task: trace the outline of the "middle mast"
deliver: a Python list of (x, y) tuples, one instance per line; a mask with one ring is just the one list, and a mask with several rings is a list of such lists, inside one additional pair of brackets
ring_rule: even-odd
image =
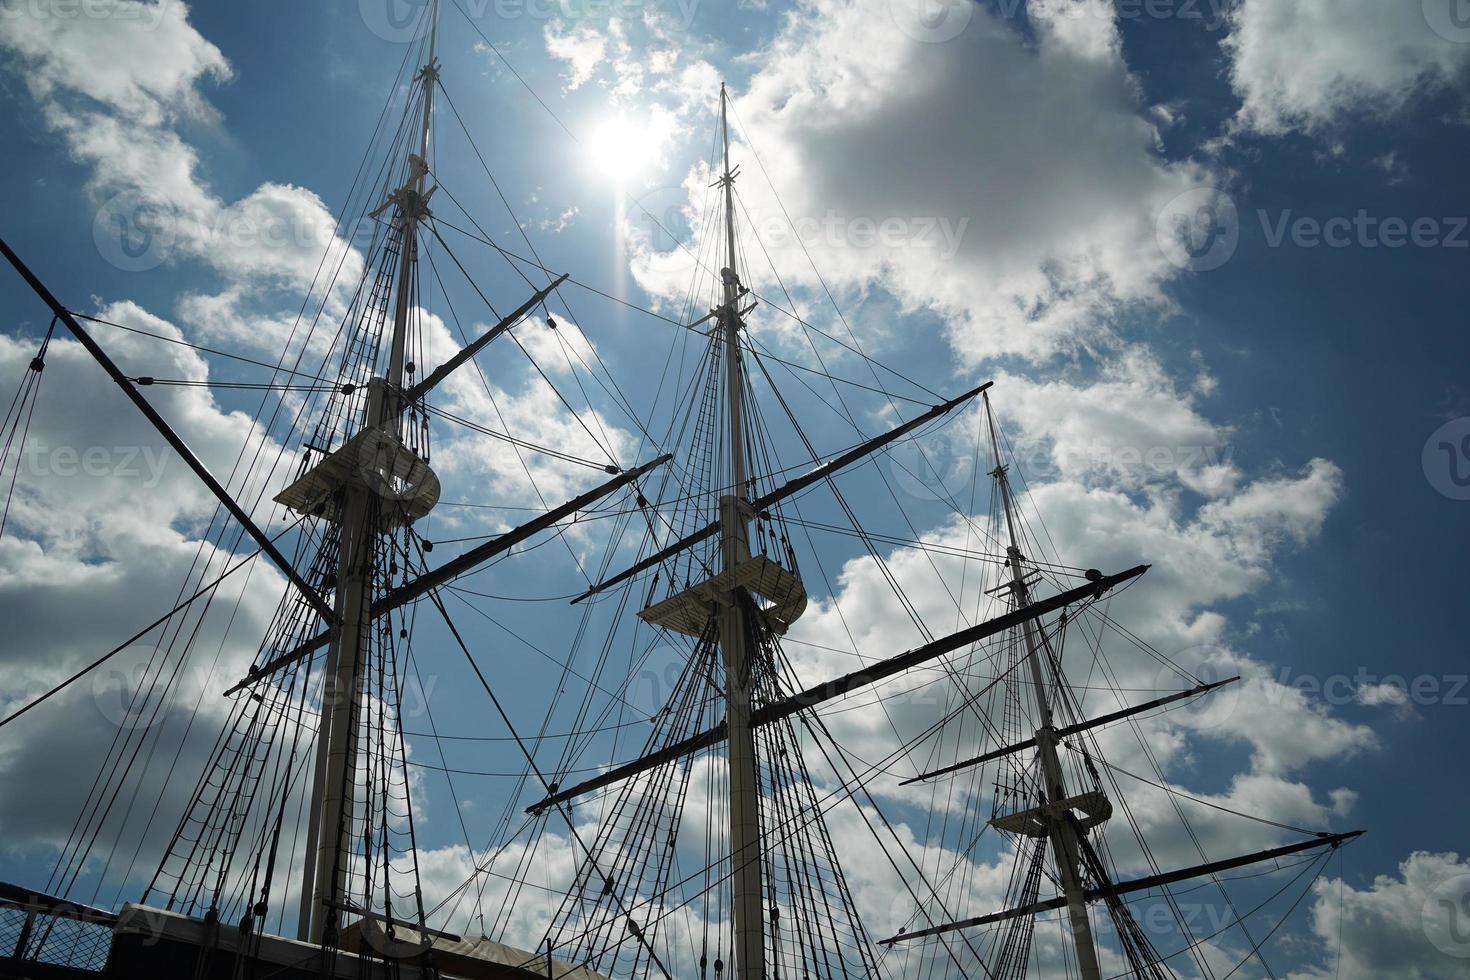
[(723, 302), (718, 319), (725, 345), (730, 487), (720, 500), (720, 528), (723, 575), (729, 588), (719, 614), (719, 640), (726, 676), (729, 784), (729, 828), (731, 851), (735, 980), (759, 980), (763, 976), (764, 940), (760, 799), (755, 742), (751, 722), (751, 649), (754, 625), (752, 597), (738, 585), (741, 567), (750, 560), (748, 521), (751, 517), (743, 423), (743, 380), (739, 335), (742, 324), (738, 307), (743, 290), (737, 271), (733, 190), (734, 172), (729, 165), (728, 92), (721, 84), (721, 122), (724, 170), (720, 179), (725, 199), (726, 264), (721, 270)]
[(393, 519), (421, 518), (437, 497), (437, 485), (421, 512), (394, 515), (386, 521), (380, 511), (377, 481), (398, 478), (400, 469), (430, 473), (426, 462), (400, 441), (410, 317), (414, 303), (419, 223), (429, 215), (428, 202), (434, 189), (426, 189), (433, 97), (439, 73), (436, 55), (439, 8), (436, 0), (429, 10), (427, 57), (415, 80), (421, 87), (422, 111), (404, 182), (373, 215), (392, 210), (398, 256), (387, 374), (370, 378), (360, 432), (297, 482), (313, 493), (289, 494), (288, 500), (305, 499), (332, 483), (331, 476), (344, 471), (351, 475), (336, 488), (341, 497), (335, 611), (338, 620), (326, 656), (322, 713), (310, 799), (298, 939), (326, 945), (334, 944), (349, 888), (347, 881), (351, 866), (355, 781), (361, 749), (357, 729), (365, 691), (364, 660), (371, 647), (373, 595), (380, 584), (375, 561), (383, 537), (391, 533)]

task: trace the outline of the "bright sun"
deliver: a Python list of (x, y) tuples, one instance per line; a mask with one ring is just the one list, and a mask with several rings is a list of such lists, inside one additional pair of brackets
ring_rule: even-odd
[(593, 132), (590, 145), (593, 167), (621, 182), (635, 176), (652, 162), (656, 148), (652, 136), (644, 127), (624, 116), (619, 115), (602, 122)]

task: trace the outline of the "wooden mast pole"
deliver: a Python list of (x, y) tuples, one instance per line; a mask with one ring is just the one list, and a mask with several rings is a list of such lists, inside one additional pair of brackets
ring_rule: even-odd
[[(732, 869), (735, 980), (760, 980), (764, 975), (764, 924), (760, 794), (753, 727), (751, 721), (751, 644), (755, 637), (751, 597), (737, 586), (719, 612), (719, 641), (725, 667), (729, 781), (729, 833)], [(721, 120), (724, 160), (723, 178), (727, 264), (721, 271), (724, 304), (719, 317), (724, 336), (731, 492), (720, 499), (720, 528), (723, 571), (733, 582), (736, 568), (749, 557), (748, 523), (750, 511), (743, 413), (743, 375), (739, 343), (740, 320), (738, 307), (741, 289), (737, 268), (732, 172), (729, 159), (728, 94), (721, 84)]]
[[(372, 492), (366, 485), (351, 483), (345, 487), (338, 547), (336, 606), (338, 624), (329, 643), (323, 675), (322, 706), (310, 804), (298, 936), (305, 941), (334, 946), (340, 909), (346, 900), (353, 831), (353, 793), (359, 749), (356, 723), (364, 692), (362, 666), (371, 642), (375, 552), (382, 532)], [(418, 223), (427, 213), (425, 187), (433, 92), (439, 74), (435, 56), (439, 11), (437, 0), (431, 9), (428, 57), (418, 76), (423, 88), (423, 109), (417, 152), (409, 157), (408, 181), (394, 195), (400, 250), (388, 375), (370, 380), (364, 424), (397, 435), (403, 387), (408, 323), (411, 312)]]
[[(1079, 846), (1074, 826), (1063, 813), (1043, 812), (1066, 903), (1070, 928), (1082, 980), (1102, 980), (1080, 868)], [(1047, 803), (1058, 803), (1067, 798), (1057, 747), (1058, 740), (1041, 665), (1041, 652), (1034, 621), (1027, 620), (1022, 625), (1039, 724), (1035, 737), (1039, 756)], [(994, 473), (999, 486), (1008, 533), (1007, 553), (1016, 608), (1022, 608), (1030, 602), (1024, 567), (1025, 559), (1019, 547), (1006, 466), (1002, 460), (989, 394), (985, 391), (983, 398), (996, 465)]]

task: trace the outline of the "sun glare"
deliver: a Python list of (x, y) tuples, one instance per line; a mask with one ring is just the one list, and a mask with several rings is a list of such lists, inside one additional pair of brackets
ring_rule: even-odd
[(591, 143), (592, 165), (597, 171), (610, 176), (621, 183), (639, 174), (652, 162), (655, 151), (654, 140), (646, 128), (625, 116), (618, 115), (603, 122), (593, 131)]

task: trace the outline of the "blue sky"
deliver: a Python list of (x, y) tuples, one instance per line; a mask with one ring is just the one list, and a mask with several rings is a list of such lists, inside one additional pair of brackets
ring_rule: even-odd
[[(841, 4), (569, 4), (560, 9), (463, 1), (445, 6), (441, 39), (444, 85), (546, 265), (642, 306), (674, 312), (689, 278), (642, 208), (687, 231), (701, 222), (698, 164), (708, 153), (719, 80), (732, 88), (751, 238), (782, 205), (813, 221), (835, 215), (837, 235), (761, 240), (806, 317), (839, 332), (824, 281), (868, 353), (941, 393), (996, 379), (996, 409), (1020, 446), (1034, 505), (1071, 561), (1108, 568), (1155, 562), (1130, 610), (1160, 650), (1239, 666), (1264, 709), (1212, 727), (1170, 727), (1169, 776), (1195, 792), (1315, 825), (1371, 830), (1331, 871), (1273, 953), (1283, 975), (1330, 974), (1339, 900), (1354, 926), (1343, 950), (1343, 977), (1454, 977), (1468, 968), (1437, 944), (1434, 897), (1469, 873), (1462, 820), (1470, 792), (1453, 774), (1467, 746), (1463, 603), (1470, 495), (1453, 477), (1470, 469), (1470, 336), (1462, 325), (1470, 204), (1462, 190), (1470, 38), (1451, 3), (1299, 0), (1140, 4), (1086, 0)], [(143, 270), (129, 270), (109, 245), (109, 208), (119, 195), (159, 197), (177, 212), (275, 216), (306, 232), (343, 214), (353, 173), (407, 47), (392, 26), (398, 3), (108, 5), (112, 20), (63, 17), (39, 0), (2, 22), (6, 239), (71, 307), (259, 358), (295, 310), (328, 234), (279, 248), (196, 237), (187, 228)], [(0, 704), (17, 704), (165, 608), (208, 509), (177, 466), (158, 485), (119, 471), (80, 481), (39, 471), (18, 531), (0, 542), (0, 602), (31, 642), (0, 655), (17, 680)], [(152, 445), (101, 375), (63, 347), (42, 388), (52, 445)], [(807, 574), (817, 606), (804, 638), (835, 637), (844, 603), (864, 655), (898, 651), (914, 640), (883, 608), (859, 609), (874, 571), (853, 540), (820, 537), (813, 554), (836, 597)], [(651, 401), (672, 327), (576, 292), (570, 313), (640, 413)], [(3, 805), (6, 879), (45, 880), (57, 823), (69, 823), (78, 788), (52, 777), (30, 816)], [(876, 528), (954, 536), (953, 515), (895, 462), (876, 461), (901, 495), (902, 515), (871, 473), (842, 485)], [(520, 236), (443, 105), (436, 118), (436, 176), (509, 248)], [(223, 392), (163, 402), (216, 468), (229, 465), (257, 396)], [(502, 736), (456, 660), (426, 634), (423, 662), (440, 729)], [(474, 638), (496, 650), (496, 678), (534, 725), (547, 694), (545, 660), (465, 610)], [(16, 276), (2, 276), (5, 386), (18, 379), (49, 319)], [(488, 450), (446, 468), (446, 499), (527, 502), (527, 486)], [(471, 587), (498, 595), (557, 596), (575, 572), (564, 553), (480, 574)], [(0, 732), (0, 769), (35, 778), (67, 726), (57, 715)], [(564, 648), (571, 628), (538, 604), (489, 602), (483, 610), (545, 650)], [(424, 779), (425, 837), (450, 881), (461, 833), (442, 781)], [(112, 330), (98, 335), (132, 365), (248, 379), (252, 370), (215, 358), (150, 365), (160, 351)], [(485, 357), (486, 374), (531, 425), (545, 406), (520, 361)], [(854, 432), (791, 381), (793, 403), (825, 452), (851, 444)], [(456, 781), (471, 836), (504, 806), (504, 780)], [(779, 355), (809, 364), (813, 350), (789, 321), (767, 308), (751, 327)], [(974, 418), (935, 435), (947, 482), (969, 480)], [(424, 534), (445, 538), (504, 527), (477, 513), (442, 507)], [(503, 309), (525, 297), (524, 282), (481, 256), (482, 286)], [(462, 750), (450, 766), (507, 771), (519, 763), (502, 744)], [(593, 396), (627, 463), (643, 457), (626, 414)], [(854, 218), (898, 219), (905, 237), (891, 247), (857, 241)], [(855, 392), (853, 403), (869, 432), (888, 424), (880, 402)], [(863, 363), (827, 346), (836, 374), (870, 383)], [(542, 474), (553, 498), (586, 482), (552, 466)], [(746, 273), (758, 290), (779, 288), (763, 258)], [(845, 662), (815, 655), (799, 663), (815, 677)], [(876, 750), (879, 734), (854, 721), (853, 744)], [(575, 427), (547, 425), (541, 437), (579, 439)], [(96, 602), (83, 627), (66, 612)], [(267, 618), (273, 596), (245, 600)], [(100, 415), (112, 432), (83, 435)]]

